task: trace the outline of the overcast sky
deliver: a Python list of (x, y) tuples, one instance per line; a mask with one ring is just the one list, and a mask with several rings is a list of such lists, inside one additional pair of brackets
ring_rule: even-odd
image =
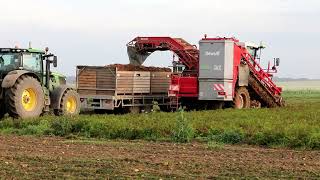
[[(57, 71), (70, 75), (75, 75), (75, 65), (103, 65), (113, 63), (128, 63), (125, 44), (137, 36), (164, 36), (181, 37), (196, 45), (205, 33), (212, 37), (219, 36), (233, 36), (243, 41), (264, 42), (267, 46), (262, 55), (264, 63), (276, 57), (281, 58), (279, 77), (295, 77), (320, 78), (320, 0), (314, 0), (209, 0), (89, 0), (0, 0), (0, 19), (1, 47), (13, 47), (16, 43), (23, 47), (27, 47), (28, 42), (32, 41), (33, 48), (43, 48), (49, 45), (50, 51), (59, 56), (59, 67)], [(154, 53), (147, 61), (145, 65), (169, 66), (172, 56), (170, 52)]]

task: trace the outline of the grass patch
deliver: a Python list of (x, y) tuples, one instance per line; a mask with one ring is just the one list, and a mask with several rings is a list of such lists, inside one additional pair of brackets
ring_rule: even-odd
[(194, 137), (194, 130), (190, 124), (190, 123), (186, 117), (185, 118), (184, 111), (181, 109), (179, 113), (178, 119), (177, 119), (175, 128), (174, 128), (172, 137), (173, 141), (182, 143), (186, 143), (191, 141)]
[(147, 114), (105, 115), (82, 115), (75, 117), (64, 117), (46, 116), (34, 119), (19, 121), (14, 121), (8, 118), (0, 122), (0, 133), (5, 134), (30, 135), (35, 135), (39, 136), (43, 135), (67, 137), (99, 138), (110, 139), (127, 139), (132, 140), (136, 139), (153, 140), (170, 140), (176, 142), (188, 142), (196, 138), (223, 144), (251, 144), (272, 147), (277, 146), (293, 148), (297, 148), (320, 149), (320, 91), (287, 91), (283, 93), (288, 106), (283, 108), (235, 110), (231, 109), (211, 111), (200, 111), (188, 112), (166, 113), (162, 112)]
[(210, 150), (220, 150), (224, 149), (224, 145), (225, 144), (214, 141), (208, 141), (207, 144), (207, 148)]

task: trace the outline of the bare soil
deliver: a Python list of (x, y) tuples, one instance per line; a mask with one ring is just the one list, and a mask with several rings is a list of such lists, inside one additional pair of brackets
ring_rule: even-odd
[(166, 179), (176, 178), (179, 179), (231, 178), (244, 178), (283, 179), (287, 178), (294, 179), (320, 179), (320, 151), (301, 151), (282, 149), (267, 149), (258, 147), (244, 146), (224, 146), (217, 148), (208, 148), (208, 144), (195, 142), (190, 144), (178, 144), (163, 142), (131, 141), (83, 140), (71, 140), (60, 138), (54, 138), (48, 137), (44, 138), (34, 137), (6, 136), (0, 136), (0, 177), (7, 179), (19, 179), (23, 178), (32, 179), (49, 179), (53, 178), (82, 179), (130, 178), (139, 179), (143, 178)]

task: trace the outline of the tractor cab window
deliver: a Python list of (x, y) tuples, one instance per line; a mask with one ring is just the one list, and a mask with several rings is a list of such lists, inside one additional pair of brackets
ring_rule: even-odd
[(185, 70), (185, 66), (182, 64), (178, 62), (174, 61), (173, 62), (173, 72), (176, 73), (181, 73)]
[(247, 49), (250, 54), (252, 57), (253, 58), (255, 59), (257, 55), (257, 51), (258, 49), (257, 48), (249, 47)]
[(9, 71), (17, 69), (20, 67), (21, 58), (21, 54), (19, 53), (8, 53), (4, 54), (0, 54), (0, 70), (3, 71)]
[(29, 54), (24, 54), (23, 57), (23, 65), (24, 69), (32, 71), (39, 72), (41, 71), (41, 58), (40, 54), (37, 54), (31, 53)]

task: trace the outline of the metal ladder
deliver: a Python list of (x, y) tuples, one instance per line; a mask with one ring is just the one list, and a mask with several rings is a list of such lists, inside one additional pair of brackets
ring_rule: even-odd
[(170, 97), (170, 109), (174, 110), (172, 111), (177, 111), (178, 110), (180, 106), (179, 97), (175, 96), (171, 96), (173, 97)]
[(171, 96), (169, 97), (170, 103), (170, 109), (173, 109), (171, 110), (176, 111), (180, 108), (179, 95), (180, 91), (179, 93), (180, 89), (180, 79), (178, 79), (178, 81), (179, 82), (175, 83), (179, 85), (179, 89), (173, 93), (171, 94), (175, 94), (175, 96)]
[(260, 98), (263, 102), (265, 104), (269, 107), (280, 107), (284, 106), (284, 102), (281, 96), (281, 88), (277, 87), (275, 83), (273, 82), (268, 73), (263, 70), (263, 69), (256, 60), (253, 59), (251, 55), (246, 51), (248, 50), (243, 49), (242, 52), (241, 57), (242, 55), (242, 60), (247, 64), (250, 70), (249, 81), (249, 85), (255, 92)]

